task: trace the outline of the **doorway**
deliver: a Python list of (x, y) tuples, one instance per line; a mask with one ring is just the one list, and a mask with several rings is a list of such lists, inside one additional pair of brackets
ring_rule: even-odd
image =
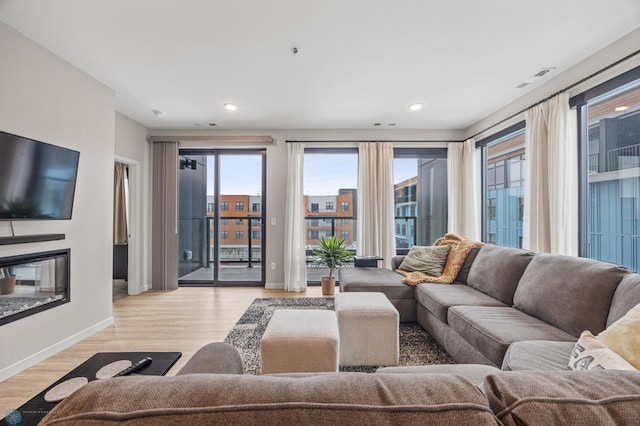
[(264, 286), (265, 278), (263, 255), (265, 247), (266, 153), (265, 149), (221, 150), (184, 149), (179, 151), (178, 172), (178, 285), (183, 286), (224, 286), (241, 285)]

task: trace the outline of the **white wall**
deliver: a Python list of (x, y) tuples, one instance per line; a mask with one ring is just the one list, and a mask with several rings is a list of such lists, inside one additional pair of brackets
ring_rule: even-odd
[(151, 211), (150, 207), (151, 152), (150, 145), (147, 141), (147, 128), (123, 115), (116, 112), (115, 119), (115, 160), (128, 164), (129, 168), (130, 209), (129, 216), (129, 274), (128, 278), (129, 294), (138, 294), (151, 288), (150, 281), (151, 253), (150, 249), (151, 239)]
[[(274, 138), (274, 143), (259, 145), (243, 142), (216, 143), (206, 142), (181, 142), (180, 148), (267, 148), (266, 178), (267, 182), (266, 221), (265, 235), (266, 241), (265, 266), (276, 262), (276, 270), (266, 269), (266, 288), (284, 288), (284, 251), (284, 218), (287, 157), (286, 140), (313, 141), (327, 141), (327, 143), (319, 144), (315, 143), (308, 146), (356, 147), (356, 141), (376, 140), (421, 141), (461, 140), (463, 136), (460, 131), (413, 131), (374, 129), (371, 130), (267, 130), (233, 131), (216, 130), (208, 131), (150, 130), (150, 136), (166, 136), (168, 140), (179, 140), (179, 136), (223, 135), (229, 136), (246, 135), (268, 135)], [(420, 146), (441, 147), (446, 146), (441, 142), (414, 143), (402, 142), (407, 146)], [(272, 218), (276, 218), (276, 225), (272, 225)]]
[[(80, 151), (78, 178), (72, 221), (30, 221), (14, 222), (15, 234), (66, 233), (66, 240), (40, 243), (0, 246), (0, 257), (64, 248), (71, 248), (71, 302), (61, 306), (0, 326), (0, 381), (89, 335), (111, 323), (112, 230), (115, 99), (111, 90), (81, 71), (0, 22), (0, 130)], [(0, 236), (11, 235), (9, 223), (0, 221)]]

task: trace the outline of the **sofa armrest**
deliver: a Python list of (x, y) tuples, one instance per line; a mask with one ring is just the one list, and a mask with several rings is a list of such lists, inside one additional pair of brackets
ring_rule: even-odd
[(395, 256), (392, 258), (391, 265), (391, 270), (395, 271), (401, 264), (406, 256), (404, 255), (400, 255), (402, 256)]
[(243, 374), (243, 363), (239, 353), (234, 347), (226, 343), (220, 342), (215, 342), (206, 345), (198, 350), (176, 375), (195, 374), (207, 373), (210, 374)]

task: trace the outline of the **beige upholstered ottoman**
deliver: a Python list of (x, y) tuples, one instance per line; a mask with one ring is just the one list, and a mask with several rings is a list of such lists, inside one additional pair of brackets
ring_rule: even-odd
[(399, 314), (397, 310), (383, 293), (371, 292), (348, 292), (335, 295), (335, 310), (337, 315), (340, 339), (340, 366), (389, 366), (398, 365), (399, 357)]
[(339, 346), (339, 334), (335, 311), (326, 310), (285, 310), (275, 310), (261, 340), (261, 369), (263, 374), (290, 372), (338, 372)]

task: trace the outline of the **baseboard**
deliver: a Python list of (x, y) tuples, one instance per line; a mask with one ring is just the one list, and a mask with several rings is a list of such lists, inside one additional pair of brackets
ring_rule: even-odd
[(63, 340), (40, 351), (35, 354), (28, 357), (1, 370), (0, 371), (0, 382), (2, 382), (9, 378), (34, 365), (88, 337), (105, 328), (113, 324), (114, 320), (112, 316), (102, 321)]
[(265, 283), (265, 289), (284, 289), (284, 283)]

